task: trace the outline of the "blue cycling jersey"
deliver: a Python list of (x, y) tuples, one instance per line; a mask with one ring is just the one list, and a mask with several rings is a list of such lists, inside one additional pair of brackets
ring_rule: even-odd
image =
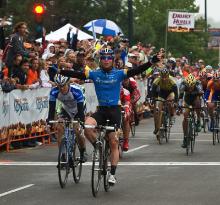
[(101, 69), (96, 70), (92, 71), (93, 70), (88, 71), (87, 75), (86, 76), (87, 78), (93, 80), (95, 87), (95, 89), (98, 100), (100, 106), (110, 106), (119, 105), (120, 103), (120, 93), (121, 83), (127, 75), (127, 70), (119, 70), (115, 68), (114, 67), (111, 71), (107, 72), (106, 72)]
[(82, 91), (78, 86), (74, 85), (70, 85), (69, 90), (66, 94), (63, 94), (60, 92), (58, 87), (52, 88), (51, 92), (50, 93), (50, 101), (56, 101), (56, 99), (57, 99), (62, 102), (62, 106), (65, 111), (72, 117), (70, 118), (74, 118), (74, 117), (77, 113), (78, 112), (77, 107), (77, 103), (84, 102), (84, 97)]

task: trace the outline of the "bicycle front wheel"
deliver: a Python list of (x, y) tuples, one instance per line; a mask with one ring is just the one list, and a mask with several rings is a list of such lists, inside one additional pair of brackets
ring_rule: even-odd
[(103, 163), (104, 161), (103, 166), (104, 182), (104, 188), (106, 192), (108, 192), (110, 188), (109, 182), (108, 181), (110, 173), (110, 150), (109, 145), (107, 142), (105, 145), (105, 149), (104, 153), (105, 153), (103, 157)]
[(67, 182), (68, 176), (70, 170), (69, 163), (68, 151), (67, 144), (65, 138), (63, 138), (60, 145), (59, 149), (58, 160), (58, 173), (59, 183), (62, 189), (63, 188), (64, 188)]
[(98, 193), (102, 176), (103, 160), (103, 153), (102, 146), (98, 144), (97, 143), (97, 147), (96, 147), (93, 152), (92, 167), (92, 174), (91, 179), (92, 193), (94, 197), (96, 197)]
[(75, 183), (79, 183), (81, 177), (82, 169), (82, 162), (80, 158), (80, 152), (79, 145), (76, 141), (74, 144), (73, 151), (73, 158), (72, 156), (73, 162), (73, 167), (72, 165), (73, 172), (73, 176)]

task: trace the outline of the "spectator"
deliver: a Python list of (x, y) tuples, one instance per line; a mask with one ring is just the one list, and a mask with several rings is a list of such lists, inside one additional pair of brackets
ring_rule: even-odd
[(42, 56), (42, 59), (46, 60), (47, 59), (49, 54), (55, 54), (55, 48), (54, 44), (50, 43), (47, 45), (47, 47), (44, 52)]
[(29, 88), (30, 87), (26, 84), (27, 82), (27, 75), (29, 68), (29, 61), (26, 59), (24, 59), (21, 63), (21, 67), (18, 67), (14, 70), (12, 78), (14, 78), (16, 81), (16, 88), (19, 89), (25, 90)]
[(76, 33), (72, 35), (72, 39), (70, 35), (72, 34), (71, 33), (72, 27), (71, 28), (70, 26), (69, 31), (67, 34), (67, 42), (69, 46), (69, 48), (75, 51), (77, 50), (78, 42), (77, 37), (78, 39), (78, 31), (80, 30), (76, 29)]
[(33, 58), (35, 57), (35, 53), (33, 52), (29, 52), (26, 50), (25, 49), (23, 44), (24, 42), (24, 38), (26, 35), (27, 28), (27, 24), (24, 22), (20, 22), (16, 24), (14, 28), (14, 33), (12, 34), (10, 38), (9, 47), (6, 58), (6, 66), (8, 67), (9, 71), (8, 70), (9, 76), (9, 77), (11, 76), (13, 72), (12, 70), (13, 60), (16, 55), (17, 54), (21, 54), (23, 58), (24, 57), (28, 57)]
[(54, 83), (51, 81), (50, 82), (50, 78), (48, 72), (49, 68), (52, 66), (52, 62), (49, 60), (45, 60), (47, 61), (43, 61), (43, 68), (40, 72), (40, 79), (42, 87), (52, 87), (52, 86), (56, 84)]
[(30, 62), (30, 68), (28, 70), (27, 75), (27, 79), (26, 84), (31, 86), (29, 87), (31, 88), (36, 88), (40, 85), (39, 80), (39, 60), (37, 59), (32, 59)]

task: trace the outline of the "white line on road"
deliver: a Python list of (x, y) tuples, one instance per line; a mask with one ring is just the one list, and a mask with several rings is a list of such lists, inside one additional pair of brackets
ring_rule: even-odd
[(8, 195), (15, 192), (28, 188), (32, 186), (34, 186), (34, 184), (30, 184), (28, 185), (14, 189), (7, 192), (5, 192), (1, 194), (0, 193), (0, 198), (4, 196)]
[[(135, 138), (130, 138), (130, 140), (144, 140), (149, 139), (147, 140), (151, 139), (155, 139), (154, 138), (156, 139), (156, 137), (149, 137), (151, 138), (147, 137), (133, 137)], [(212, 140), (207, 140), (203, 139), (205, 140), (200, 139), (196, 139), (196, 142), (212, 142)], [(182, 139), (169, 139), (169, 141), (181, 141), (184, 139), (180, 138)]]
[(131, 149), (128, 151), (124, 153), (127, 153), (133, 152), (140, 149), (141, 149), (145, 147), (148, 147), (150, 145), (143, 145), (136, 148), (132, 149)]
[[(119, 162), (118, 166), (220, 166), (220, 162)], [(57, 162), (0, 162), (0, 166), (54, 166), (54, 168), (57, 164)], [(88, 162), (83, 164), (85, 166), (91, 166), (92, 164), (92, 162)]]

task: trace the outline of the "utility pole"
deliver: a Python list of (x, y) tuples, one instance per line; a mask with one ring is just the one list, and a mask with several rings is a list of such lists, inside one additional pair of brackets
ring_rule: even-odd
[(204, 15), (205, 21), (205, 30), (206, 34), (208, 30), (207, 21), (207, 0), (205, 0), (205, 7), (204, 8), (205, 10), (204, 14), (205, 16)]
[(133, 4), (132, 0), (128, 0), (127, 4), (128, 2), (128, 37), (130, 42), (132, 43), (133, 39)]

